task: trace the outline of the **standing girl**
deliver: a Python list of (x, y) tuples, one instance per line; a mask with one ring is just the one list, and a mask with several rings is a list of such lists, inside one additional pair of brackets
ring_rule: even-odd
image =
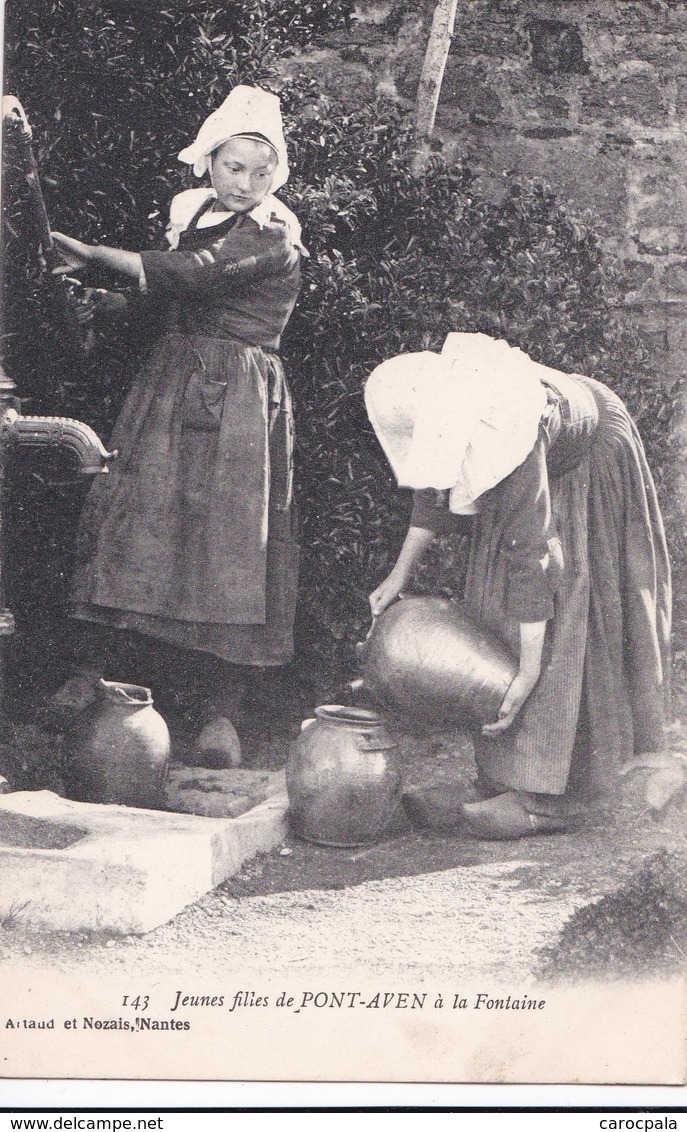
[(278, 353), (281, 335), (297, 301), (301, 246), (299, 221), (273, 193), (286, 183), (289, 172), (278, 97), (258, 88), (238, 86), (202, 126), (195, 141), (178, 155), (199, 177), (209, 172), (211, 186), (184, 191), (171, 202), (168, 250), (135, 252), (85, 244), (56, 232), (55, 241), (70, 266), (97, 265), (137, 280), (142, 290), (164, 307), (164, 329), (127, 397), (110, 442), (120, 452), (108, 475), (94, 482), (83, 511), (78, 538), (72, 614), (78, 627), (75, 675), (56, 697), (60, 702), (78, 699), (90, 679), (105, 672), (119, 631), (128, 629), (192, 652), (193, 668), (208, 690), (207, 723), (199, 739), (200, 750), (231, 745), (229, 722), (240, 700), (248, 667), (284, 665), (292, 657), (298, 559), (292, 496), (293, 424), (291, 398)]

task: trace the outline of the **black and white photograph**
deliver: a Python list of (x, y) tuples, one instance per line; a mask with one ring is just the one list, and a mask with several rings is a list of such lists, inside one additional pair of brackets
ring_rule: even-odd
[(11, 1080), (231, 1081), (676, 1086), (687, 1081), (687, 0), (5, 0), (3, 26), (0, 477), (0, 1078)]

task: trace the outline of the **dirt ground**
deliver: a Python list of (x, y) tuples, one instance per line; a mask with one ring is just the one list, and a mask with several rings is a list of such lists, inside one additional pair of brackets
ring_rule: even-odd
[[(18, 909), (0, 923), (0, 958), (7, 973), (49, 968), (108, 975), (120, 969), (160, 975), (184, 970), (191, 958), (207, 973), (223, 971), (239, 963), (243, 969), (297, 972), (313, 961), (333, 970), (358, 964), (366, 971), (383, 970), (391, 955), (404, 971), (460, 972), (560, 979), (603, 971), (612, 978), (641, 977), (681, 972), (687, 957), (685, 797), (674, 798), (659, 816), (651, 818), (644, 801), (646, 773), (639, 770), (625, 781), (622, 797), (611, 807), (586, 816), (572, 833), (496, 843), (414, 830), (401, 808), (386, 838), (368, 849), (330, 849), (287, 837), (282, 846), (249, 862), (240, 872), (169, 922), (142, 937), (122, 939), (103, 933), (50, 933), (30, 931)], [(449, 789), (466, 783), (474, 771), (465, 738), (447, 734), (419, 737), (400, 734), (397, 754), (405, 786), (445, 783)], [(284, 727), (259, 744), (260, 761), (277, 760), (276, 749), (289, 739)], [(594, 908), (603, 930), (587, 919)]]
[[(366, 971), (388, 963), (390, 954), (406, 969), (463, 965), (473, 976), (481, 970), (558, 979), (603, 973), (612, 979), (684, 972), (687, 961), (687, 789), (683, 788), (662, 810), (652, 814), (646, 804), (647, 771), (638, 770), (623, 780), (622, 792), (613, 804), (583, 817), (571, 833), (495, 843), (416, 830), (401, 807), (386, 837), (371, 848), (328, 849), (288, 836), (282, 846), (251, 861), (238, 873), (168, 923), (140, 938), (117, 939), (102, 933), (42, 933), (29, 930), (19, 910), (0, 910), (0, 956), (5, 970), (25, 970), (32, 965), (108, 972), (116, 968), (181, 971), (192, 955), (200, 956), (204, 968), (224, 970), (233, 958), (243, 966), (292, 971), (313, 958), (326, 965), (361, 963)], [(398, 731), (396, 757), (405, 788), (444, 783), (449, 791), (467, 785), (474, 773), (470, 744), (461, 733), (410, 734)], [(53, 737), (46, 757), (46, 737), (34, 727), (15, 727), (3, 746), (7, 758), (35, 787), (59, 789), (59, 744)], [(289, 720), (247, 716), (243, 724), (245, 765), (260, 768), (283, 766), (304, 709), (297, 704)], [(677, 647), (674, 686), (678, 717), (687, 722), (687, 652)], [(682, 721), (675, 729), (677, 746), (687, 748), (687, 728)]]

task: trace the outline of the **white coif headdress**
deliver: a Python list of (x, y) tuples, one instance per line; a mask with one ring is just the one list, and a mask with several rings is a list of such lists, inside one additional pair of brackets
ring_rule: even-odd
[(518, 349), (482, 334), (449, 333), (440, 354), (427, 351), (396, 356), (376, 367), (365, 385), (365, 399), (368, 415), (400, 486), (449, 490), (449, 505), (452, 513), (471, 512), (479, 496), (503, 480), (523, 462), (535, 444), (547, 397), (539, 376), (547, 371)]
[(289, 169), (279, 101), (277, 96), (260, 88), (241, 85), (234, 88), (221, 106), (208, 117), (202, 125), (194, 142), (179, 153), (179, 160), (193, 166), (194, 174), (199, 177), (209, 170), (209, 155), (231, 137), (260, 134), (276, 152), (277, 161), (269, 191), (274, 192), (287, 182)]

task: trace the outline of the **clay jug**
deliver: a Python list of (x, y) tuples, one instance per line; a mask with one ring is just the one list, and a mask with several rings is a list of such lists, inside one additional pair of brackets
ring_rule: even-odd
[(91, 709), (86, 710), (69, 739), (64, 778), (67, 796), (78, 801), (117, 804), (145, 808), (161, 808), (164, 804), (163, 787), (169, 764), (170, 744), (169, 733), (164, 719), (154, 708), (150, 690), (136, 685), (98, 680), (98, 699)]
[(297, 836), (314, 843), (336, 847), (350, 847), (375, 843), (387, 829), (398, 807), (401, 788), (401, 775), (388, 756), (395, 746), (379, 716), (371, 711), (328, 704), (315, 709), (315, 718), (304, 721), (300, 736), (294, 744), (286, 767), (286, 779), (292, 827)]
[(431, 596), (406, 598), (395, 603), (376, 619), (366, 640), (357, 647), (364, 687), (382, 704), (391, 706), (400, 713), (431, 722), (451, 724), (482, 724), (495, 721), (506, 692), (517, 671), (517, 663), (505, 645), (489, 630), (482, 626), (456, 601)]

